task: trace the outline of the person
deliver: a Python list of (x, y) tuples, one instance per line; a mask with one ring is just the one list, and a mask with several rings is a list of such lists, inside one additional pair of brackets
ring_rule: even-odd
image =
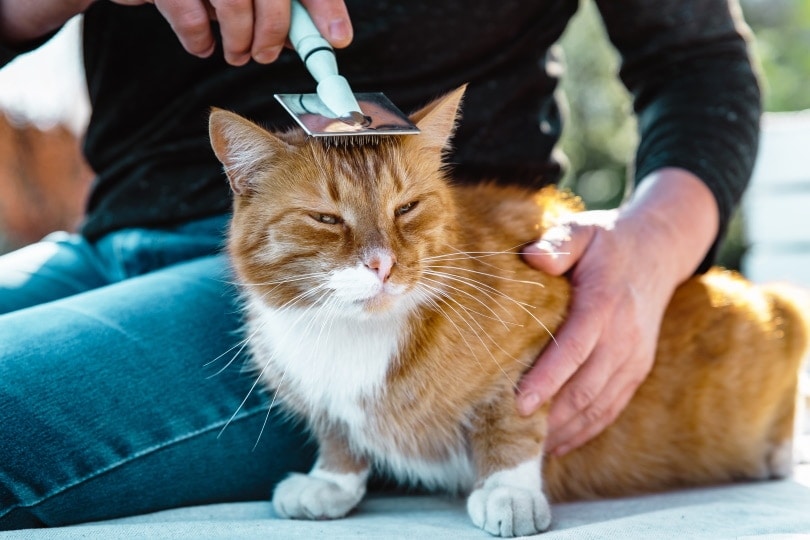
[[(273, 414), (241, 368), (238, 304), (221, 246), (231, 204), (227, 184), (207, 141), (207, 112), (211, 106), (229, 109), (273, 128), (291, 124), (272, 94), (311, 92), (315, 85), (294, 53), (284, 47), (289, 18), (289, 0), (0, 0), (0, 65), (43, 42), (71, 16), (84, 12), (83, 47), (92, 114), (84, 142), (84, 152), (96, 176), (79, 234), (58, 233), (0, 258), (0, 516), (3, 529), (60, 525), (188, 505), (267, 497), (282, 474), (310, 467), (314, 452), (302, 429)], [(558, 224), (523, 252), (526, 263), (548, 272), (569, 275), (574, 289), (569, 319), (520, 384), (519, 409), (526, 414), (557, 394), (552, 407), (548, 450), (562, 454), (601, 432), (619, 414), (652, 365), (659, 323), (671, 293), (680, 282), (710, 265), (751, 172), (757, 146), (760, 93), (747, 51), (746, 31), (735, 0), (597, 1), (611, 39), (622, 55), (621, 79), (632, 93), (640, 131), (632, 196), (617, 210), (579, 213)], [(458, 182), (486, 178), (538, 187), (559, 180), (562, 168), (553, 151), (561, 132), (561, 114), (555, 98), (557, 63), (553, 47), (577, 7), (577, 0), (452, 2), (420, 1), (309, 0), (303, 2), (338, 53), (341, 70), (357, 91), (382, 91), (404, 110), (411, 110), (464, 83), (469, 84), (450, 162)]]

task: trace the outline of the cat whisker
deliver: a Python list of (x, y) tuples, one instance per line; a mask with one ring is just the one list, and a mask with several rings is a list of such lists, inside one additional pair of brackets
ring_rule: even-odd
[[(275, 357), (271, 354), (257, 375), (252, 385), (236, 410), (222, 428), (217, 436), (218, 439), (243, 408), (250, 396), (261, 381), (264, 374), (273, 361)], [(283, 304), (282, 309), (288, 308), (302, 299), (319, 292), (324, 293), (325, 286), (321, 285), (305, 291)], [(264, 328), (264, 324), (260, 324), (257, 328), (245, 341), (248, 343), (250, 339)], [(311, 305), (299, 316), (299, 320), (313, 306)], [(276, 392), (270, 406), (271, 411), (278, 391), (277, 386)], [(282, 382), (284, 377), (282, 373), (281, 378)], [(270, 412), (268, 409), (268, 417)]]
[[(431, 270), (435, 267), (428, 267), (425, 273), (432, 275), (449, 279), (466, 284), (474, 288), (480, 292), (490, 292), (496, 295), (507, 299), (514, 303), (519, 304), (530, 309), (537, 309), (536, 306), (514, 299), (502, 291), (482, 281), (470, 277), (462, 276), (446, 272), (441, 272), (437, 270)], [(491, 295), (487, 295), (487, 297), (494, 300)], [(446, 267), (448, 268), (455, 269), (454, 267)], [(458, 270), (464, 270), (462, 267)], [(499, 276), (492, 276), (497, 278)]]
[[(279, 392), (283, 385), (287, 370), (285, 369), (282, 373), (276, 386), (270, 403), (267, 410), (263, 424), (253, 448), (253, 452), (258, 445), (277, 399)], [(313, 309), (323, 310), (325, 306), (335, 305), (334, 309), (338, 309), (336, 300), (330, 303), (327, 298), (327, 302), (322, 304), (317, 302), (312, 304), (305, 309), (293, 323), (291, 327), (293, 327)], [(262, 374), (272, 361), (272, 357), (265, 365), (261, 372), (257, 377), (257, 383), (261, 378)], [(322, 293), (321, 298), (327, 295), (327, 291), (325, 290), (325, 286), (320, 286), (312, 290), (314, 291), (319, 289)], [(308, 326), (314, 323), (315, 317), (308, 317)], [(326, 320), (333, 320), (329, 316)], [(320, 343), (320, 332), (318, 339)]]
[[(251, 451), (255, 451), (258, 446), (264, 431), (267, 425), (278, 395), (278, 393), (283, 384), (286, 373), (285, 369), (281, 374), (279, 382), (274, 391), (273, 396), (267, 410), (262, 426), (258, 435), (255, 443)], [(257, 378), (258, 383), (259, 378)]]
[(461, 256), (462, 258), (479, 260), (483, 258), (506, 254), (516, 254), (516, 250), (524, 245), (522, 243), (506, 249), (498, 251), (467, 251), (459, 249), (457, 247), (447, 244), (444, 245), (454, 252), (429, 257), (426, 259), (439, 259), (447, 257), (452, 257)]
[(514, 279), (505, 277), (498, 275), (479, 271), (467, 268), (442, 265), (431, 265), (431, 268), (436, 268), (460, 270), (484, 276), (495, 278), (499, 280), (536, 286), (544, 288), (544, 284), (538, 281)]
[(309, 329), (314, 325), (316, 320), (319, 318), (323, 321), (316, 337), (316, 344), (315, 355), (319, 354), (320, 349), (321, 339), (327, 326), (326, 321), (328, 321), (327, 337), (330, 335), (332, 326), (335, 319), (333, 313), (337, 312), (340, 304), (334, 297), (327, 297), (326, 301), (318, 304), (318, 315), (321, 317), (310, 317), (309, 323), (305, 333), (309, 333)]
[[(480, 323), (473, 318), (473, 320), (479, 328), (480, 332), (476, 332), (475, 328), (468, 321), (450, 302), (456, 305), (466, 313), (466, 308), (450, 295), (442, 291), (441, 296), (447, 300), (445, 304), (449, 308), (458, 316), (461, 321), (465, 323), (472, 333), (480, 342), (484, 349), (489, 355), (491, 359), (508, 381), (513, 388), (517, 388), (517, 383), (509, 375), (484, 341), (481, 335), (482, 333), (489, 338), (489, 341), (510, 357), (517, 362), (517, 360), (492, 339)], [(481, 364), (469, 343), (461, 334), (473, 357)], [(439, 308), (444, 314), (446, 318), (447, 314), (440, 308)], [(522, 362), (521, 365), (526, 365)], [(451, 322), (453, 320), (448, 318)]]
[[(556, 346), (557, 344), (556, 339), (548, 327), (541, 321), (540, 321), (531, 310), (537, 309), (536, 307), (517, 300), (502, 292), (487, 285), (471, 279), (467, 279), (466, 283), (474, 285), (478, 284), (485, 288), (489, 288), (499, 296), (511, 302), (522, 310), (532, 318), (542, 329), (546, 331)], [(446, 278), (464, 282), (466, 278), (461, 277), (446, 273), (435, 272), (433, 275), (441, 276)]]
[(327, 272), (320, 271), (306, 274), (297, 274), (296, 276), (282, 279), (264, 282), (230, 282), (226, 281), (225, 283), (238, 286), (249, 286), (260, 287), (272, 285), (277, 285), (309, 280), (326, 275)]
[[(281, 310), (293, 307), (298, 303), (309, 298), (322, 291), (326, 288), (325, 284), (319, 284), (312, 288), (304, 291), (289, 300), (277, 308)], [(261, 299), (263, 300), (275, 290), (275, 286), (274, 288), (262, 294)]]
[(522, 244), (502, 251), (474, 252), (462, 251), (452, 246), (446, 246), (454, 250), (453, 253), (449, 253), (437, 256), (433, 258), (429, 257), (424, 260), (432, 259), (441, 262), (450, 262), (460, 260), (476, 260), (480, 265), (487, 266), (501, 273), (515, 273), (515, 271), (498, 267), (483, 260), (483, 259), (502, 255), (516, 256), (516, 249), (522, 246)]
[(214, 373), (206, 378), (211, 379), (220, 375), (233, 364), (233, 363), (245, 349), (249, 344), (253, 336), (255, 336), (260, 329), (260, 328), (253, 332), (247, 337), (212, 360), (206, 363), (205, 367), (212, 364), (227, 354), (235, 349), (237, 349), (229, 361), (224, 366)]
[[(484, 367), (467, 338), (467, 336), (445, 310), (440, 303), (436, 301), (435, 297), (445, 297), (445, 293), (441, 290), (422, 283), (419, 283), (416, 288), (421, 290), (423, 289), (427, 291), (425, 295), (427, 303), (441, 313), (445, 318), (455, 329), (470, 352), (471, 356), (479, 365), (483, 370)], [(458, 311), (454, 311), (458, 316)], [(463, 320), (465, 318), (459, 317)]]
[[(424, 277), (425, 280), (441, 285), (445, 286), (455, 291), (468, 297), (482, 305), (492, 313), (493, 317), (487, 317), (498, 321), (506, 328), (508, 328), (507, 322), (502, 319), (495, 311), (495, 310), (474, 295), (457, 287), (443, 283), (441, 281), (427, 277)], [(426, 275), (434, 275), (440, 277), (451, 277), (436, 273), (426, 271)], [(491, 300), (496, 303), (499, 307), (504, 308), (495, 299), (490, 297)], [(449, 295), (444, 294), (445, 297), (449, 298)], [(463, 280), (459, 279), (462, 283), (466, 283)], [(512, 322), (513, 326), (518, 323)]]
[[(502, 348), (501, 345), (491, 338), (490, 337), (490, 341), (499, 349), (516, 362), (517, 362), (526, 367), (530, 367), (522, 362), (518, 360), (507, 351)], [(475, 312), (464, 306), (449, 294), (445, 294), (443, 297), (448, 300), (453, 302), (461, 308), (467, 314)], [(486, 331), (477, 320), (473, 318), (473, 320), (483, 333), (489, 337), (489, 334), (486, 333)], [(477, 300), (474, 296), (470, 295), (472, 298)], [(463, 291), (458, 291), (461, 292), (467, 292)]]
[(250, 396), (261, 381), (263, 375), (272, 361), (272, 355), (263, 367), (250, 388), (237, 408), (219, 432), (217, 436), (218, 440), (227, 428), (238, 415), (243, 408)]
[[(504, 308), (503, 304), (497, 301), (495, 297), (500, 297), (508, 300), (512, 303), (518, 303), (531, 309), (536, 309), (536, 307), (527, 304), (511, 297), (504, 292), (488, 284), (473, 278), (435, 270), (429, 268), (425, 270), (425, 274), (457, 282), (470, 287), (483, 294), (498, 305), (499, 307)], [(482, 300), (476, 297), (477, 301), (482, 302)]]

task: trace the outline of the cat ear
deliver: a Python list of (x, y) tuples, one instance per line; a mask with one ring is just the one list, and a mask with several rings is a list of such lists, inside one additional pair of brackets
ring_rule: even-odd
[(433, 148), (441, 151), (449, 147), (450, 140), (455, 130), (456, 123), (459, 116), (460, 104), (467, 87), (466, 84), (438, 99), (411, 115), (410, 119), (420, 129), (421, 133), (415, 137), (414, 141), (427, 148)]
[(253, 183), (258, 175), (269, 168), (274, 158), (281, 153), (291, 150), (291, 146), (252, 122), (236, 114), (221, 109), (213, 108), (209, 118), (209, 133), (211, 144), (215, 154), (224, 167), (234, 193), (241, 195), (253, 191)]

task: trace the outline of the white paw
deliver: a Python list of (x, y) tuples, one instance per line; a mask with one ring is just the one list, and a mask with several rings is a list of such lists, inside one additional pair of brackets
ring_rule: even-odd
[(768, 473), (767, 477), (772, 478), (787, 478), (792, 474), (794, 463), (794, 443), (793, 439), (788, 439), (774, 446), (767, 457), (767, 463)]
[(327, 479), (315, 477), (311, 475), (293, 474), (279, 484), (274, 491), (272, 503), (276, 512), (280, 517), (298, 519), (331, 519), (343, 517), (359, 503), (365, 492), (364, 486), (353, 489), (347, 489), (336, 482)]
[(476, 490), (468, 497), (467, 506), (468, 512), (474, 524), (493, 535), (505, 537), (533, 535), (543, 531), (549, 527), (551, 520), (551, 513), (549, 505), (542, 492), (511, 486), (493, 486), (489, 487), (485, 486)]

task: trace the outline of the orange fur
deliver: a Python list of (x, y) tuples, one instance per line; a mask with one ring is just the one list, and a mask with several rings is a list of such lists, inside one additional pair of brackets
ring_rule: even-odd
[[(368, 262), (370, 252), (389, 254), (395, 262), (387, 279), (411, 290), (427, 283), (446, 292), (410, 308), (406, 336), (387, 369), (383, 392), (359, 400), (367, 432), (378, 454), (390, 453), (440, 464), (458, 446), (467, 448), (480, 484), (495, 473), (516, 467), (540, 453), (545, 436), (547, 407), (527, 419), (516, 414), (515, 383), (541, 351), (565, 317), (569, 298), (568, 281), (532, 270), (518, 257), (521, 246), (537, 238), (556, 215), (582, 210), (577, 198), (548, 187), (537, 193), (490, 183), (474, 186), (450, 186), (442, 171), (442, 153), (451, 135), (463, 88), (414, 115), (426, 136), (382, 138), (365, 145), (325, 144), (294, 134), (272, 135), (229, 112), (213, 111), (211, 119), (212, 145), (227, 170), (236, 195), (229, 247), (236, 272), (244, 289), (274, 308), (294, 302), (310, 307), (319, 301), (301, 295), (314, 284), (304, 279), (279, 283), (279, 279)], [(792, 294), (754, 286), (736, 274), (717, 270), (690, 280), (677, 290), (665, 315), (654, 368), (620, 418), (600, 436), (563, 458), (546, 458), (543, 467), (545, 489), (553, 500), (619, 495), (746, 478), (767, 478), (783, 471), (773, 453), (790, 440), (798, 374), (807, 346), (807, 307), (789, 299)], [(308, 418), (324, 445), (322, 458), (335, 473), (358, 472), (366, 462), (380, 462), (380, 457), (352, 439), (357, 434), (326, 409), (317, 409), (277, 374), (263, 374), (287, 407)], [(398, 300), (382, 295), (365, 303), (370, 317), (389, 312)], [(345, 219), (336, 225), (319, 221), (324, 214)], [(273, 352), (257, 347), (253, 356), (270, 357)], [(397, 210), (415, 200), (418, 204), (400, 215)]]

